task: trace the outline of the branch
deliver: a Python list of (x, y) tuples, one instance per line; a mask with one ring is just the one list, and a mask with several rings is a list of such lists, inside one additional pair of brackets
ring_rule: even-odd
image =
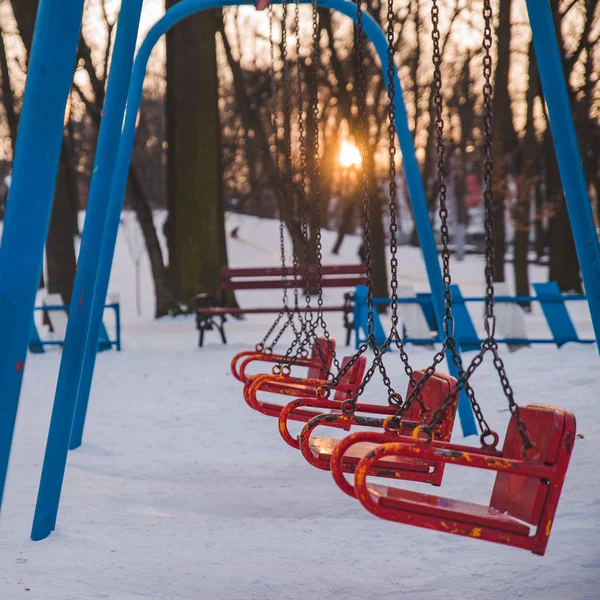
[(13, 151), (15, 146), (17, 133), (18, 121), (18, 117), (15, 106), (15, 96), (11, 85), (9, 69), (8, 68), (6, 48), (4, 42), (4, 32), (0, 29), (0, 66), (2, 97), (11, 137)]
[(570, 4), (566, 7), (559, 13), (561, 18), (563, 18), (575, 5), (579, 3), (579, 0), (572, 0)]
[(109, 19), (106, 9), (106, 1), (104, 0), (101, 2), (103, 19), (107, 29), (107, 44), (104, 56), (103, 65), (103, 76), (104, 90), (108, 77), (108, 67), (113, 45), (113, 36), (112, 36), (116, 22), (116, 19)]
[(90, 47), (82, 35), (79, 42), (78, 53), (83, 63), (84, 68), (88, 76), (94, 95), (96, 104), (101, 107), (104, 103), (104, 98), (105, 92), (104, 81), (99, 78), (97, 74), (93, 63), (91, 49)]
[(584, 27), (577, 47), (573, 53), (566, 62), (569, 73), (570, 73), (577, 62), (583, 50), (591, 47), (591, 41), (589, 40), (589, 36), (594, 23), (594, 16), (598, 4), (598, 0), (589, 0), (585, 2), (585, 18)]

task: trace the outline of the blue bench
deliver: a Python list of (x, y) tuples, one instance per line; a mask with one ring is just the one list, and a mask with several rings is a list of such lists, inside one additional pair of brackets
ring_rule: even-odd
[[(533, 283), (536, 296), (513, 296), (499, 295), (495, 297), (496, 304), (516, 304), (528, 302), (539, 302), (551, 334), (551, 338), (501, 337), (497, 339), (498, 343), (519, 346), (534, 344), (555, 344), (559, 347), (569, 342), (588, 344), (596, 344), (596, 339), (583, 339), (579, 337), (564, 302), (587, 300), (585, 295), (563, 295), (555, 282)], [(455, 336), (462, 351), (478, 350), (483, 340), (479, 338), (466, 304), (474, 302), (483, 303), (486, 297), (464, 297), (458, 285), (452, 283), (451, 288), (455, 326)], [(434, 313), (431, 295), (427, 293), (417, 293), (411, 298), (398, 298), (399, 304), (418, 304), (431, 330), (438, 333), (430, 338), (413, 338), (405, 334), (402, 339), (407, 343), (423, 345), (441, 341)], [(365, 286), (358, 286), (355, 293), (354, 316), (355, 343), (357, 348), (366, 339), (367, 327), (367, 291)], [(374, 328), (377, 343), (381, 344), (387, 339), (378, 314), (375, 310)], [(390, 298), (374, 298), (374, 305), (390, 305)]]
[[(113, 310), (115, 317), (115, 327), (116, 333), (114, 339), (110, 339), (104, 323), (101, 323), (98, 346), (98, 351), (111, 350), (114, 346), (117, 351), (121, 351), (120, 312), (120, 304), (116, 302), (105, 304), (105, 309)], [(29, 340), (29, 351), (33, 353), (44, 353), (44, 346), (64, 346), (64, 339), (50, 340), (41, 338), (35, 324), (35, 319), (32, 323)], [(45, 306), (34, 307), (34, 311), (41, 311), (49, 313), (54, 312), (67, 313), (70, 307), (66, 305), (45, 305)]]

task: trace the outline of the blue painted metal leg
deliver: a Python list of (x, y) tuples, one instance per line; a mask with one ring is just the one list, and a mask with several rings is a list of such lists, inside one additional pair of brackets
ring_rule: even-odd
[(600, 341), (600, 244), (595, 228), (591, 205), (584, 173), (561, 61), (559, 53), (550, 3), (546, 0), (526, 0), (536, 56), (549, 117), (550, 125), (574, 238), (596, 338)]
[(114, 306), (115, 314), (116, 341), (116, 349), (119, 353), (121, 350), (121, 324), (120, 311), (120, 307), (118, 304)]
[[(106, 328), (101, 320), (100, 324), (98, 340), (98, 352), (103, 351), (110, 350), (112, 347)], [(104, 309), (104, 305), (102, 308)]]
[(1, 505), (31, 326), (35, 299), (42, 265), (43, 251), (49, 221), (63, 132), (64, 113), (72, 79), (78, 45), (84, 0), (41, 0), (39, 5), (13, 165), (13, 177), (7, 209), (7, 218), (0, 251), (0, 374), (0, 501)]
[(99, 324), (90, 329), (90, 322), (106, 216), (110, 186), (116, 158), (115, 149), (120, 135), (126, 96), (133, 58), (143, 0), (127, 0), (122, 3), (99, 137), (82, 241), (61, 364), (31, 535), (33, 540), (43, 539), (54, 529), (61, 491), (76, 400), (81, 374), (87, 337), (95, 354), (97, 349)]
[(43, 346), (43, 344), (38, 332), (34, 319), (32, 319), (31, 329), (28, 344), (30, 352), (37, 354), (45, 352)]

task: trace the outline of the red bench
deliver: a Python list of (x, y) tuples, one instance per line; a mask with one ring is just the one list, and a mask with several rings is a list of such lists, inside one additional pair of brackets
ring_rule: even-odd
[[(281, 306), (268, 307), (264, 306), (248, 308), (233, 308), (225, 306), (227, 292), (238, 290), (255, 290), (282, 289), (284, 272), (286, 287), (290, 289), (296, 287), (304, 289), (308, 279), (308, 286), (312, 289), (316, 289), (319, 281), (319, 273), (317, 265), (309, 265), (307, 279), (305, 265), (298, 265), (295, 276), (293, 267), (270, 267), (232, 268), (224, 267), (220, 269), (219, 298), (206, 294), (197, 294), (195, 304), (196, 322), (199, 333), (199, 347), (203, 345), (205, 332), (215, 329), (219, 331), (223, 344), (227, 343), (224, 330), (227, 315), (238, 316), (249, 314), (276, 314), (280, 312)], [(364, 263), (354, 265), (330, 265), (321, 267), (321, 284), (323, 288), (340, 287), (352, 288), (366, 283), (366, 269)], [(323, 312), (342, 312), (346, 334), (346, 345), (349, 345), (353, 326), (351, 319), (353, 312), (353, 294), (349, 293), (344, 296), (344, 304), (322, 307)], [(301, 310), (304, 310), (305, 300), (301, 297)]]

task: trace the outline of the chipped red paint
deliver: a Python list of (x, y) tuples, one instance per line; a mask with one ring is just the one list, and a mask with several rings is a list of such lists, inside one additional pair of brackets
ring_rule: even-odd
[[(279, 417), (285, 406), (258, 399), (258, 392), (267, 392), (280, 395), (317, 399), (317, 390), (328, 383), (327, 379), (301, 378), (296, 378), (284, 375), (264, 374), (249, 378), (244, 387), (244, 399), (251, 408), (268, 416)], [(362, 356), (347, 373), (338, 386), (334, 388), (335, 393), (334, 400), (341, 401), (354, 394), (357, 387), (360, 383), (366, 367), (366, 359)], [(287, 418), (305, 422), (321, 412), (312, 411), (298, 408), (289, 414)], [(343, 359), (342, 368), (346, 364), (349, 359)]]
[(16, 372), (18, 373), (23, 372), (25, 364), (24, 361), (21, 361), (17, 360), (16, 363)]
[[(274, 364), (286, 362), (293, 366), (304, 367), (308, 368), (308, 372), (307, 377), (322, 380), (326, 379), (333, 360), (336, 344), (334, 340), (327, 341), (325, 338), (317, 338), (312, 349), (312, 353), (310, 358), (302, 358), (286, 357), (285, 355), (253, 351), (248, 354), (239, 367), (238, 374), (241, 381), (246, 382), (250, 376), (246, 375), (246, 369), (250, 363), (257, 361)], [(324, 366), (321, 357), (321, 353), (326, 362)]]
[[(302, 430), (298, 444), (305, 459), (312, 465), (320, 469), (332, 471), (332, 476), (340, 488), (349, 495), (354, 496), (352, 485), (344, 478), (344, 473), (352, 473), (360, 460), (368, 451), (369, 445), (397, 441), (410, 434), (426, 415), (437, 409), (454, 387), (456, 381), (448, 376), (435, 373), (428, 381), (422, 391), (423, 402), (427, 410), (409, 408), (408, 414), (417, 421), (403, 420), (398, 431), (357, 432), (341, 440), (313, 437), (313, 431), (320, 426), (340, 426), (341, 415), (324, 414), (309, 421)], [(424, 482), (439, 486), (443, 476), (444, 464), (439, 461), (408, 459), (382, 463), (375, 465), (370, 474), (386, 478), (393, 478)], [(367, 418), (361, 417), (360, 412), (387, 415), (396, 413), (396, 407), (358, 404), (352, 416), (344, 418), (343, 425), (364, 425), (382, 428), (385, 421), (371, 422)], [(436, 440), (450, 440), (456, 411), (456, 402), (449, 408), (445, 420), (433, 431)], [(341, 404), (331, 403), (323, 405), (333, 410), (341, 410)], [(420, 372), (414, 372), (415, 383), (424, 375)]]
[(231, 362), (231, 371), (233, 375), (239, 381), (246, 382), (241, 376), (238, 369), (238, 363), (243, 359), (250, 357), (256, 357), (256, 361), (264, 353), (254, 350), (248, 350), (237, 353), (233, 358)]
[[(521, 458), (522, 442), (513, 416), (509, 424), (502, 452), (473, 448), (437, 441), (426, 444), (405, 437), (402, 441), (383, 444), (366, 455), (358, 464), (355, 471), (354, 493), (367, 510), (383, 519), (522, 548), (542, 556), (545, 552), (569, 462), (572, 442), (576, 432), (575, 418), (569, 411), (539, 404), (533, 404), (520, 409), (521, 418), (526, 422), (528, 435), (538, 449), (537, 458)], [(377, 462), (391, 457), (433, 459), (469, 467), (494, 470), (497, 474), (489, 506), (485, 506), (386, 486), (367, 484), (367, 479)]]

